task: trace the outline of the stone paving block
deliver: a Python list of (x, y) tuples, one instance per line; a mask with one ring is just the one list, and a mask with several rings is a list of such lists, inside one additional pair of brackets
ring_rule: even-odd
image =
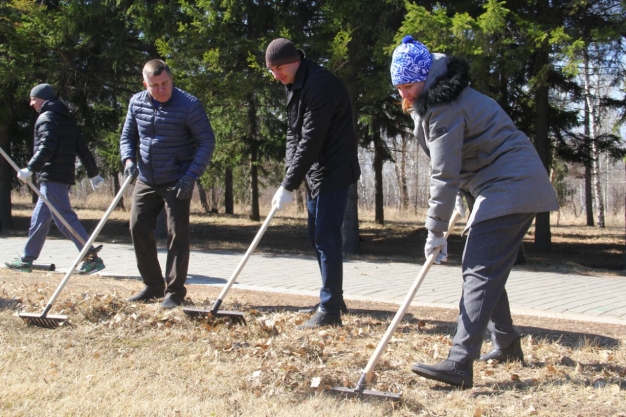
[[(600, 275), (587, 276), (571, 274), (529, 271), (514, 268), (506, 286), (513, 313), (622, 324), (626, 324), (626, 278)], [(254, 253), (249, 257), (232, 289), (245, 289), (317, 296), (321, 285), (321, 278), (317, 261), (311, 256)], [(397, 304), (402, 303), (423, 265), (415, 263), (347, 259), (344, 264), (344, 297), (348, 300), (371, 300)], [(460, 267), (442, 264), (431, 267), (412, 301), (411, 306), (435, 306), (457, 310), (461, 294), (462, 276)], [(188, 282), (189, 286), (189, 296), (193, 298), (193, 285), (223, 286), (235, 271), (244, 254), (224, 251), (193, 251), (190, 258)], [(134, 252), (131, 244), (105, 243), (101, 255), (107, 267), (97, 275), (139, 279)], [(39, 261), (43, 263), (55, 263), (59, 272), (66, 272), (79, 253), (68, 239), (48, 239)], [(25, 242), (25, 238), (2, 236), (0, 240), (0, 252), (12, 260), (15, 251), (20, 251)], [(158, 256), (161, 267), (165, 267), (166, 251), (161, 246)]]

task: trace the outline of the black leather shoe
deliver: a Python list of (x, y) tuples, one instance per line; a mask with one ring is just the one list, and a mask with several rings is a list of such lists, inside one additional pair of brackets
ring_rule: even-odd
[(322, 310), (318, 308), (317, 312), (307, 321), (301, 325), (297, 326), (298, 330), (310, 329), (324, 326), (335, 325), (342, 325), (341, 317), (339, 314), (337, 315)]
[[(320, 304), (320, 303), (316, 304), (316, 305), (298, 310), (298, 313), (308, 314), (312, 314), (316, 312), (317, 311)], [(346, 314), (350, 313), (345, 303), (345, 301), (342, 301), (342, 306), (341, 313)]]
[(156, 299), (164, 297), (164, 289), (159, 290), (155, 290), (147, 287), (140, 292), (134, 295), (127, 300), (131, 302), (142, 301), (147, 301)]
[(521, 338), (517, 338), (517, 339), (513, 341), (509, 347), (500, 349), (495, 349), (479, 358), (479, 361), (487, 361), (492, 360), (496, 361), (500, 363), (505, 362), (509, 362), (518, 361), (523, 363), (524, 357), (521, 347)]
[(469, 361), (463, 364), (449, 360), (445, 360), (435, 365), (414, 364), (411, 371), (423, 377), (456, 386), (460, 387), (463, 389), (471, 388), (473, 385), (473, 362)]
[(182, 299), (181, 301), (178, 297), (172, 296), (167, 296), (161, 305), (161, 308), (166, 309), (171, 309), (179, 306), (182, 305)]

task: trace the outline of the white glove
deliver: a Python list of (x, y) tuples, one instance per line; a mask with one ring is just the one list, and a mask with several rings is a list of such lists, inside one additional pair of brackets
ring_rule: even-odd
[(448, 256), (447, 249), (447, 241), (442, 232), (433, 232), (429, 230), (424, 250), (425, 255), (426, 259), (436, 248), (441, 248), (440, 252), (439, 252), (434, 261), (434, 263), (439, 264), (446, 261)]
[(456, 199), (455, 206), (455, 210), (459, 213), (460, 217), (461, 218), (465, 218), (465, 208), (462, 194), (458, 193)]
[(91, 178), (90, 179), (91, 185), (93, 189), (94, 190), (98, 189), (104, 182), (104, 179), (99, 175), (96, 176)]
[(28, 167), (20, 169), (17, 173), (17, 177), (21, 180), (25, 182), (28, 182), (31, 178), (33, 174), (33, 173)]
[(274, 196), (272, 200), (272, 207), (276, 207), (280, 210), (285, 207), (293, 201), (293, 193), (287, 190), (281, 185)]

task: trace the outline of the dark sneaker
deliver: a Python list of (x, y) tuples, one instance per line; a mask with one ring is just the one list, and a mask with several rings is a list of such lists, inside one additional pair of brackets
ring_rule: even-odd
[(473, 362), (469, 361), (463, 364), (449, 360), (446, 360), (434, 365), (417, 364), (413, 365), (412, 370), (416, 374), (429, 379), (460, 387), (463, 389), (471, 388), (473, 385)]
[(479, 358), (479, 361), (485, 361), (493, 360), (499, 363), (506, 362), (512, 362), (517, 361), (523, 363), (524, 357), (521, 346), (521, 338), (515, 339), (508, 348), (495, 349)]
[(105, 266), (102, 259), (98, 257), (88, 260), (84, 262), (80, 269), (80, 274), (92, 274), (102, 270), (106, 267)]
[(146, 286), (142, 291), (134, 295), (128, 299), (129, 302), (146, 301), (154, 300), (160, 298), (164, 297), (164, 289), (156, 290), (152, 289)]
[(319, 307), (316, 312), (309, 320), (302, 324), (296, 327), (300, 330), (309, 329), (332, 325), (334, 326), (338, 325), (342, 325), (342, 323), (340, 315), (336, 315), (322, 310)]
[(5, 264), (8, 268), (16, 270), (19, 270), (23, 272), (31, 272), (33, 268), (32, 262), (28, 262), (22, 261), (21, 257), (16, 259), (10, 262), (5, 262)]
[(172, 309), (181, 305), (182, 305), (182, 299), (181, 301), (178, 297), (172, 296), (166, 296), (166, 297), (162, 304), (161, 303), (161, 308), (166, 309)]
[[(308, 314), (306, 313), (311, 314), (315, 313), (318, 309), (320, 305), (320, 303), (316, 304), (316, 305), (298, 310), (299, 313)], [(349, 312), (346, 305), (344, 300), (344, 302), (342, 302), (342, 306), (341, 313), (344, 314), (348, 314)]]

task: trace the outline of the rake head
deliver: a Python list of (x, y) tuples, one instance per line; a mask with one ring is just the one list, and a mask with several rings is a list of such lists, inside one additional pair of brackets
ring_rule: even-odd
[(68, 317), (60, 315), (46, 315), (34, 313), (20, 313), (19, 317), (23, 319), (26, 324), (45, 328), (56, 328), (61, 326), (68, 321)]
[(243, 313), (235, 311), (218, 310), (216, 311), (203, 309), (193, 308), (189, 308), (185, 307), (187, 308), (183, 308), (183, 312), (188, 315), (192, 317), (210, 317), (215, 318), (226, 317), (230, 319), (234, 324), (247, 325), (245, 318)]
[(402, 393), (396, 393), (388, 392), (373, 390), (365, 390), (367, 389), (359, 390), (358, 388), (338, 387), (333, 387), (330, 391), (334, 393), (339, 394), (345, 395), (349, 397), (363, 397), (368, 396), (386, 399), (396, 400), (400, 400)]

